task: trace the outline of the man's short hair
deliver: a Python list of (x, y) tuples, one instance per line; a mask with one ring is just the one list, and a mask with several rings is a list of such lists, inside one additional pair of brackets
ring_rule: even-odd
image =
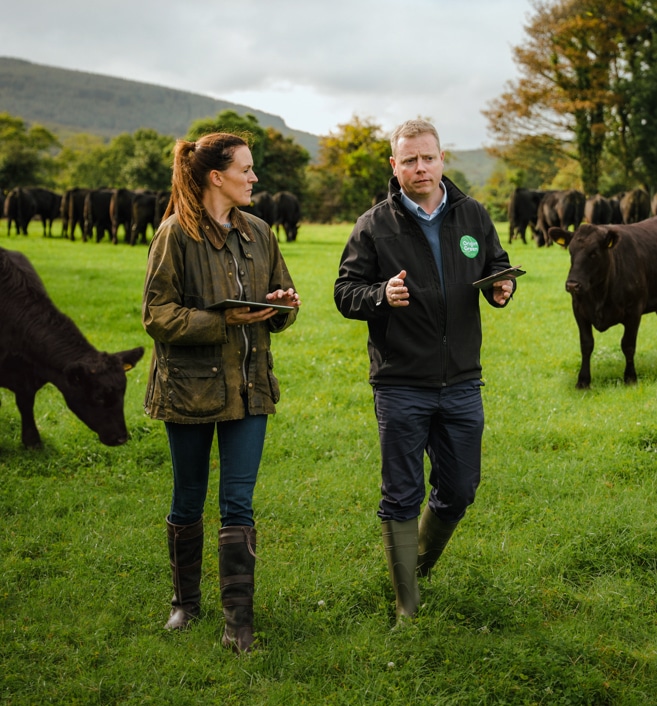
[(393, 131), (390, 140), (393, 157), (395, 155), (398, 142), (402, 138), (416, 137), (427, 133), (432, 134), (435, 138), (440, 152), (440, 139), (437, 131), (434, 125), (428, 121), (423, 119), (416, 119), (412, 120), (408, 120), (396, 127)]

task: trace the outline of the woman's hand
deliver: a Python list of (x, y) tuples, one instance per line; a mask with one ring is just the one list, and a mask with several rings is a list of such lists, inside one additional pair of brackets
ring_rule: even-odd
[[(247, 325), (264, 321), (280, 313), (275, 308), (267, 308), (251, 311), (248, 306), (225, 309), (225, 319), (226, 325)], [(285, 290), (280, 289), (266, 295), (267, 301), (276, 304), (288, 306), (299, 307), (301, 303), (299, 296), (292, 288)]]
[(278, 313), (275, 309), (271, 308), (259, 309), (255, 311), (251, 311), (249, 306), (239, 307), (230, 308), (225, 310), (225, 321), (226, 325), (247, 325), (261, 322), (270, 318)]
[(296, 293), (294, 289), (291, 288), (287, 290), (282, 290), (280, 289), (266, 295), (267, 302), (288, 306), (299, 307), (301, 303), (298, 293)]

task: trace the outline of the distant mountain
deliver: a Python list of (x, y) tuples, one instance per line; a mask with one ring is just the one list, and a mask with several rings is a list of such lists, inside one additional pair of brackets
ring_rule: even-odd
[(462, 172), (473, 186), (481, 187), (485, 184), (491, 175), (497, 162), (496, 158), (492, 157), (483, 149), (455, 151), (448, 150), (446, 166), (447, 170), (454, 169)]
[(0, 112), (7, 112), (30, 123), (39, 123), (59, 135), (81, 132), (110, 137), (123, 133), (132, 133), (141, 128), (151, 128), (162, 134), (180, 138), (186, 134), (192, 122), (198, 119), (213, 118), (223, 110), (233, 110), (241, 115), (249, 113), (254, 115), (262, 127), (271, 127), (305, 147), (314, 158), (318, 154), (319, 136), (289, 128), (281, 118), (249, 107), (188, 92), (107, 76), (46, 66), (12, 58), (0, 57)]
[[(289, 128), (280, 117), (242, 105), (170, 88), (86, 72), (63, 69), (0, 56), (0, 111), (24, 119), (28, 124), (39, 123), (61, 137), (80, 132), (110, 138), (123, 133), (131, 134), (141, 128), (152, 128), (161, 134), (176, 137), (184, 136), (194, 120), (214, 117), (223, 110), (232, 110), (241, 115), (249, 113), (255, 116), (262, 127), (272, 127), (307, 149), (313, 159), (317, 157), (319, 149), (319, 136)], [(474, 186), (482, 186), (492, 172), (495, 161), (483, 150), (450, 151), (447, 169), (459, 169)]]

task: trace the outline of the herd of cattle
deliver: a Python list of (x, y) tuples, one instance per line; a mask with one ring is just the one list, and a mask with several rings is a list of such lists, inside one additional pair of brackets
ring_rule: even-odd
[(629, 384), (637, 381), (634, 361), (638, 331), (643, 314), (657, 312), (657, 193), (651, 201), (647, 191), (637, 188), (608, 199), (598, 194), (589, 198), (577, 190), (546, 191), (518, 188), (513, 193), (508, 205), (509, 227), (509, 244), (518, 236), (526, 243), (526, 229), (530, 227), (538, 247), (558, 243), (569, 250), (571, 265), (566, 282), (566, 290), (571, 294), (573, 311), (579, 331), (581, 363), (577, 381), (577, 388), (586, 389), (591, 385), (590, 363), (594, 345), (593, 329), (603, 332), (615, 325), (622, 325), (624, 330), (620, 346), (625, 358), (624, 382)]
[[(616, 199), (595, 198), (587, 200), (577, 192), (539, 192), (526, 189), (515, 190), (509, 212), (511, 241), (516, 233), (525, 241), (526, 227), (531, 227), (540, 246), (555, 243), (569, 249), (571, 264), (566, 282), (579, 332), (581, 361), (576, 387), (589, 388), (591, 380), (591, 357), (594, 345), (593, 330), (604, 331), (619, 323), (625, 328), (620, 345), (625, 358), (624, 383), (636, 383), (637, 377), (634, 362), (638, 329), (644, 313), (657, 312), (657, 216), (650, 218), (650, 203), (646, 193), (636, 189)], [(22, 421), (22, 443), (29, 448), (39, 447), (42, 443), (34, 419), (35, 393), (49, 381), (61, 391), (70, 409), (108, 445), (124, 444), (128, 437), (123, 410), (127, 371), (143, 357), (144, 349), (140, 347), (113, 354), (98, 352), (85, 338), (73, 321), (55, 307), (31, 263), (20, 253), (0, 248), (0, 301), (4, 302), (0, 316), (0, 386), (13, 390)], [(41, 215), (45, 235), (50, 234), (54, 218), (62, 217), (64, 233), (74, 240), (76, 227), (81, 229), (83, 239), (90, 239), (95, 228), (98, 241), (108, 232), (113, 242), (117, 242), (119, 226), (124, 225), (127, 243), (147, 238), (140, 228), (146, 213), (153, 228), (168, 202), (169, 193), (127, 192), (121, 189), (87, 191), (74, 189), (60, 197), (44, 189), (20, 189), (10, 192), (5, 202), (5, 213), (19, 228), (26, 227), (23, 208), (28, 202), (31, 213)], [(296, 238), (299, 216), (298, 201), (285, 191), (273, 198), (264, 192), (255, 196), (250, 208), (272, 226), (283, 225), (288, 241)], [(121, 221), (119, 207), (127, 194), (132, 214)], [(100, 202), (108, 212), (99, 226), (95, 210)], [(32, 201), (21, 201), (17, 195), (31, 192)], [(76, 204), (82, 204), (80, 221)]]
[[(98, 243), (107, 235), (111, 242), (118, 244), (120, 229), (124, 231), (124, 241), (133, 245), (147, 242), (147, 229), (156, 230), (167, 207), (171, 192), (106, 188), (95, 189), (73, 188), (61, 195), (49, 189), (38, 187), (16, 187), (5, 196), (0, 193), (0, 210), (7, 220), (7, 236), (11, 235), (12, 225), (17, 233), (27, 234), (28, 224), (37, 216), (43, 224), (43, 236), (51, 236), (53, 222), (61, 217), (63, 236), (74, 240), (78, 231), (83, 241), (95, 239)], [(264, 191), (254, 195), (251, 205), (244, 209), (262, 218), (279, 233), (281, 225), (288, 241), (296, 241), (301, 215), (299, 201), (295, 195), (286, 191), (279, 192), (273, 196)]]
[(523, 188), (516, 188), (508, 203), (509, 237), (509, 244), (518, 236), (525, 244), (527, 227), (531, 229), (535, 242), (539, 246), (550, 245), (552, 241), (549, 235), (549, 228), (556, 227), (567, 229), (571, 227), (577, 229), (584, 220), (590, 224), (626, 224), (635, 223), (646, 219), (652, 214), (657, 215), (657, 195), (653, 198), (652, 205), (648, 192), (639, 188), (620, 193), (610, 199), (599, 194), (588, 198), (581, 192), (575, 189), (546, 191)]

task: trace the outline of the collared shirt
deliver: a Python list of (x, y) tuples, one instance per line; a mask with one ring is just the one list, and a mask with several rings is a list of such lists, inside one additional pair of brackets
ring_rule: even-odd
[(447, 204), (447, 191), (444, 182), (441, 181), (441, 187), (443, 192), (443, 196), (440, 203), (431, 214), (427, 214), (423, 208), (405, 194), (403, 190), (400, 190), (402, 202), (407, 209), (414, 215), (425, 220), (431, 220), (444, 210)]

